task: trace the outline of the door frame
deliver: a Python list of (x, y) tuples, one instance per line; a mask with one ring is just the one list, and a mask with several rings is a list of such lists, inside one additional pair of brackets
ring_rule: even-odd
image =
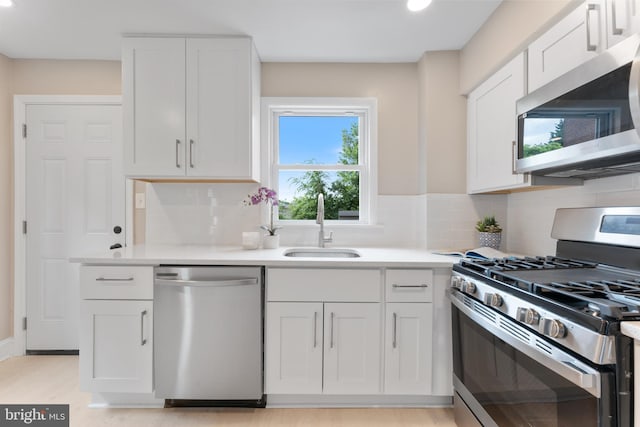
[[(14, 169), (14, 207), (13, 211), (14, 219), (14, 243), (13, 248), (14, 260), (13, 264), (14, 272), (13, 329), (12, 346), (9, 350), (9, 356), (25, 355), (26, 351), (26, 331), (23, 327), (23, 319), (27, 317), (26, 292), (26, 236), (23, 232), (23, 221), (26, 217), (26, 159), (25, 138), (23, 134), (23, 126), (26, 122), (26, 108), (30, 105), (122, 105), (122, 96), (118, 95), (14, 95), (13, 111)], [(133, 241), (133, 232), (132, 228), (133, 220), (133, 181), (127, 178), (125, 188), (125, 246)]]

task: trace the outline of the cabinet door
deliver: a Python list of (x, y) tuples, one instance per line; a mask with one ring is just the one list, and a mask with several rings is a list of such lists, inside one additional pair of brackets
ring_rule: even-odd
[(252, 179), (252, 96), (257, 95), (252, 93), (252, 45), (250, 38), (224, 38), (210, 39), (187, 39), (187, 140), (188, 146), (187, 175), (196, 177), (248, 179)]
[(582, 4), (540, 37), (529, 45), (528, 51), (529, 71), (529, 83), (528, 90), (531, 92), (595, 56), (606, 48), (605, 21), (605, 0), (590, 0)]
[(123, 124), (125, 155), (125, 174), (132, 176), (185, 176), (185, 38), (124, 38), (123, 43), (122, 61), (123, 97), (123, 108), (124, 120)]
[(475, 193), (519, 187), (525, 184), (524, 175), (513, 173), (514, 163), (514, 142), (516, 138), (516, 100), (525, 95), (525, 65), (524, 54), (521, 53), (471, 93), (468, 99), (468, 193)]
[(380, 304), (374, 303), (325, 303), (324, 310), (324, 394), (380, 394), (381, 342)]
[(610, 47), (625, 39), (640, 30), (640, 0), (606, 0), (607, 12), (607, 47)]
[(427, 395), (431, 394), (432, 364), (432, 303), (387, 303), (385, 321), (385, 373), (384, 390), (386, 394), (418, 394)]
[(268, 303), (266, 310), (265, 358), (266, 394), (322, 394), (322, 329), (323, 303)]
[(153, 301), (101, 300), (82, 300), (81, 306), (80, 355), (80, 386), (82, 390), (96, 392), (143, 393), (151, 393), (153, 389), (153, 341)]

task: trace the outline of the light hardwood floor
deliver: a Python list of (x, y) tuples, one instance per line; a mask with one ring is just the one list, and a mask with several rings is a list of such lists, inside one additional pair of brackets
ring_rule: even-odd
[(220, 409), (196, 408), (164, 409), (88, 409), (90, 395), (78, 390), (78, 356), (24, 356), (10, 359), (0, 362), (0, 404), (70, 404), (70, 425), (76, 427), (149, 427), (244, 426), (258, 426), (262, 427), (283, 426), (311, 427), (316, 426), (365, 427), (432, 426), (455, 427), (452, 410), (445, 408), (424, 409), (420, 408), (314, 409)]

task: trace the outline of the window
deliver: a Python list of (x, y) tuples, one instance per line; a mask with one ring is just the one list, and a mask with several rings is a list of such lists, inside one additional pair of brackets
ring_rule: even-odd
[(325, 219), (332, 222), (350, 224), (370, 224), (374, 222), (373, 213), (377, 190), (375, 170), (376, 101), (368, 98), (356, 99), (332, 98), (263, 98), (263, 115), (268, 149), (265, 158), (263, 180), (277, 192), (279, 197), (278, 217), (280, 221), (303, 223), (316, 220), (317, 195), (323, 193), (325, 201)]

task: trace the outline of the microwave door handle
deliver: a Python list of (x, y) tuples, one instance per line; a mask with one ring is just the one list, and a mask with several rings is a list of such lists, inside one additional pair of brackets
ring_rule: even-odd
[(598, 46), (591, 43), (591, 21), (590, 23), (591, 11), (596, 10), (596, 4), (588, 4), (586, 11), (586, 47), (587, 51), (596, 51)]
[[(621, 35), (623, 34), (623, 30), (622, 28), (618, 28), (617, 21), (617, 13), (616, 6), (617, 0), (611, 0), (611, 11), (612, 19), (611, 17), (612, 30), (612, 34), (615, 35)], [(631, 2), (635, 4), (635, 1)]]
[(512, 142), (512, 175), (517, 175), (516, 166), (516, 144), (517, 144), (515, 140), (513, 141)]
[(640, 131), (640, 55), (637, 53), (635, 58), (632, 62), (631, 71), (629, 78), (629, 107), (633, 124), (636, 131)]

